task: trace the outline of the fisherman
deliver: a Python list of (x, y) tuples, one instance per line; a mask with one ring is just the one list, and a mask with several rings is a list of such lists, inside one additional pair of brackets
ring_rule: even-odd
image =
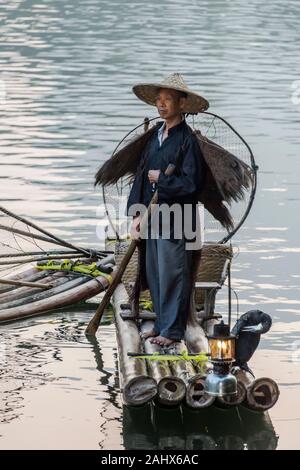
[[(134, 216), (131, 232), (133, 238), (139, 238), (139, 263), (137, 275), (130, 297), (134, 314), (137, 314), (140, 291), (150, 288), (154, 309), (157, 315), (151, 341), (161, 345), (167, 346), (183, 338), (188, 314), (192, 313), (192, 292), (198, 271), (200, 255), (202, 250), (197, 247), (197, 236), (200, 232), (197, 205), (199, 201), (210, 214), (231, 237), (235, 222), (230, 210), (231, 203), (243, 200), (254, 186), (254, 170), (242, 160), (201, 133), (199, 129), (193, 130), (185, 120), (186, 114), (196, 114), (206, 110), (209, 104), (203, 97), (189, 89), (179, 74), (173, 74), (162, 82), (154, 84), (140, 84), (133, 87), (133, 91), (142, 101), (156, 107), (163, 120), (158, 123), (116, 150), (109, 159), (102, 163), (95, 176), (95, 185), (101, 185), (108, 190), (122, 178), (134, 178), (127, 206), (127, 215)], [(140, 231), (141, 211), (135, 206), (142, 206), (142, 212), (157, 189), (159, 211), (154, 209), (154, 214), (159, 213), (158, 222), (156, 217), (154, 236), (144, 237), (144, 223)], [(165, 237), (164, 216), (160, 210), (165, 205), (169, 206), (169, 216), (174, 216), (169, 226), (169, 236)], [(165, 175), (165, 170), (170, 167), (170, 162), (177, 171)], [(196, 241), (192, 250), (186, 240)], [(172, 212), (174, 206), (184, 209), (183, 213), (177, 210)], [(153, 224), (151, 211), (150, 233), (152, 234)], [(182, 235), (178, 237), (178, 228), (183, 228)], [(189, 230), (185, 230), (187, 218)]]
[[(206, 110), (209, 105), (205, 99), (188, 88), (180, 75), (176, 73), (166, 78), (163, 82), (154, 84), (138, 84), (132, 88), (138, 98), (150, 105), (155, 106), (162, 120), (142, 152), (139, 166), (130, 193), (127, 206), (127, 214), (133, 216), (131, 231), (132, 238), (140, 240), (144, 236), (146, 253), (145, 258), (146, 278), (150, 291), (156, 318), (153, 330), (144, 335), (144, 338), (151, 337), (151, 342), (165, 347), (183, 339), (188, 317), (193, 288), (192, 275), (193, 267), (194, 243), (199, 253), (199, 238), (200, 232), (199, 223), (198, 200), (205, 181), (206, 165), (195, 135), (185, 121), (185, 114), (194, 114)], [(141, 214), (140, 206), (148, 207), (156, 189), (158, 193), (158, 207), (145, 234), (140, 233)], [(175, 172), (168, 176), (164, 174), (169, 163), (175, 164)], [(170, 209), (167, 218), (165, 210), (166, 207)]]

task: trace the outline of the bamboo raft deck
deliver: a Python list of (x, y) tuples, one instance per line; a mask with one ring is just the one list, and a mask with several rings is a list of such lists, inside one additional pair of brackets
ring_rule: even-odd
[[(184, 404), (190, 408), (199, 410), (215, 405), (228, 408), (242, 404), (255, 411), (266, 411), (275, 405), (279, 395), (278, 385), (271, 379), (266, 377), (255, 379), (250, 374), (239, 368), (234, 369), (238, 384), (238, 390), (236, 395), (217, 398), (208, 395), (204, 389), (205, 380), (208, 370), (202, 370), (196, 362), (184, 360), (174, 361), (153, 361), (143, 358), (133, 357), (127, 354), (161, 354), (165, 352), (160, 346), (152, 344), (149, 339), (143, 341), (140, 334), (152, 329), (156, 313), (142, 310), (138, 321), (134, 320), (128, 307), (124, 311), (124, 305), (128, 305), (129, 293), (136, 275), (138, 253), (134, 253), (121, 282), (116, 289), (112, 298), (116, 326), (120, 381), (123, 403), (129, 406), (140, 406), (152, 401), (160, 406), (172, 407)], [(106, 289), (110, 283), (105, 275), (96, 277), (71, 271), (63, 271), (40, 270), (33, 266), (23, 272), (5, 277), (4, 283), (0, 284), (0, 323), (23, 319), (72, 305), (95, 296)], [(211, 334), (213, 327), (221, 318), (213, 312), (217, 290), (221, 289), (226, 277), (228, 263), (232, 255), (231, 249), (223, 245), (209, 244), (204, 246), (195, 289), (195, 303), (199, 308), (194, 307), (190, 313), (184, 340), (168, 348), (168, 353), (177, 355), (187, 350), (188, 354), (210, 353), (206, 334)], [(116, 243), (114, 259), (117, 268), (126, 250), (127, 243)], [(150, 292), (143, 292), (143, 298), (150, 299)]]

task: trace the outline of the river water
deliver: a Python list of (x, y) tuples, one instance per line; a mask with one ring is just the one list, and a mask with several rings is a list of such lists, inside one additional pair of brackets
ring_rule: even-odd
[[(178, 410), (123, 409), (118, 391), (117, 360), (114, 329), (108, 313), (94, 343), (89, 343), (84, 336), (84, 325), (94, 312), (95, 306), (60, 312), (0, 327), (0, 449), (84, 448), (88, 449), (157, 448), (258, 448), (299, 449), (300, 337), (299, 259), (300, 249), (299, 237), (300, 171), (299, 154), (300, 132), (300, 66), (299, 52), (300, 6), (298, 1), (219, 0), (147, 2), (111, 0), (46, 0), (9, 0), (0, 4), (0, 116), (1, 154), (0, 158), (1, 204), (36, 221), (65, 239), (88, 246), (99, 246), (95, 224), (105, 225), (105, 219), (95, 213), (102, 204), (101, 192), (92, 188), (96, 168), (109, 156), (119, 139), (146, 116), (155, 116), (155, 111), (138, 101), (131, 91), (132, 84), (141, 81), (156, 81), (173, 72), (181, 72), (191, 88), (208, 98), (211, 110), (225, 117), (249, 142), (259, 166), (258, 189), (252, 210), (243, 227), (233, 239), (236, 255), (233, 266), (233, 286), (238, 293), (240, 313), (256, 307), (272, 315), (274, 327), (262, 338), (260, 347), (251, 363), (257, 376), (270, 376), (279, 383), (281, 393), (278, 403), (269, 413), (272, 424), (263, 422), (257, 417), (231, 417), (216, 409), (210, 416)], [(225, 310), (226, 294), (220, 294), (217, 304), (220, 312)]]

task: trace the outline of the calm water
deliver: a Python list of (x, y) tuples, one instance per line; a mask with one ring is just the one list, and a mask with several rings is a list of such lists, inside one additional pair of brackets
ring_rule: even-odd
[[(9, 0), (0, 4), (0, 62), (1, 204), (42, 224), (64, 238), (89, 246), (100, 246), (96, 236), (96, 209), (101, 203), (101, 192), (93, 189), (93, 176), (99, 164), (107, 158), (118, 140), (145, 116), (155, 116), (155, 112), (137, 100), (130, 91), (134, 82), (159, 80), (169, 73), (181, 72), (190, 86), (210, 100), (211, 110), (227, 118), (250, 143), (260, 169), (257, 196), (250, 216), (233, 241), (237, 255), (234, 262), (233, 282), (239, 296), (240, 314), (255, 306), (271, 314), (274, 321), (273, 329), (264, 337), (252, 363), (257, 376), (271, 376), (280, 383), (281, 399), (270, 413), (271, 423), (257, 422), (258, 418), (233, 415), (225, 428), (224, 412), (217, 410), (208, 418), (203, 414), (158, 410), (143, 409), (137, 417), (135, 411), (123, 410), (118, 393), (117, 364), (114, 330), (108, 318), (98, 334), (98, 342), (91, 344), (84, 337), (84, 324), (96, 308), (65, 312), (0, 327), (0, 448), (210, 448), (216, 445), (222, 448), (258, 448), (299, 449), (300, 337), (299, 257), (300, 249), (298, 224), (300, 201), (299, 185), (300, 63), (299, 54), (300, 6), (298, 1), (275, 1), (263, 4), (257, 0), (241, 1), (165, 1), (163, 10), (160, 2), (123, 2), (115, 0), (54, 1)], [(225, 293), (218, 300), (218, 311), (225, 311)], [(205, 438), (202, 425), (209, 422)], [(105, 219), (97, 220), (104, 227)]]

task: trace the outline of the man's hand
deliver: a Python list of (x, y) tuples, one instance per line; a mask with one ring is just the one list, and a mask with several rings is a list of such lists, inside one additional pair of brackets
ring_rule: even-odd
[(148, 178), (151, 184), (152, 183), (157, 183), (159, 178), (160, 170), (149, 170), (148, 174)]
[(140, 227), (141, 217), (139, 216), (135, 216), (137, 217), (134, 217), (131, 227), (131, 232), (130, 230), (131, 238), (135, 240), (139, 240), (140, 238)]

